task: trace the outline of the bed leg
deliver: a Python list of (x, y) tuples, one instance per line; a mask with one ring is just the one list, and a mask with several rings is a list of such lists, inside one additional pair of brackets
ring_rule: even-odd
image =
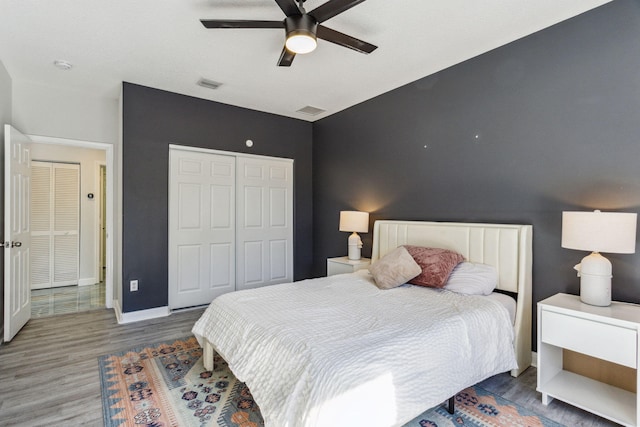
[(455, 396), (452, 396), (448, 401), (447, 410), (450, 414), (454, 414), (455, 410)]
[(203, 348), (203, 362), (205, 369), (209, 371), (213, 371), (214, 369), (214, 352), (213, 347), (206, 339)]

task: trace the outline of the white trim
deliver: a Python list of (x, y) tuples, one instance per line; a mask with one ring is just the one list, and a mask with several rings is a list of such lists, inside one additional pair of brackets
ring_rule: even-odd
[(169, 149), (185, 151), (206, 153), (239, 157), (261, 159), (276, 160), (280, 160), (292, 163), (294, 163), (294, 159), (284, 157), (250, 154), (239, 152), (235, 152), (219, 150), (197, 147), (186, 146), (174, 144), (169, 144)]
[[(171, 312), (168, 306), (163, 306), (150, 309), (136, 311), (123, 313), (116, 311), (117, 320), (119, 324), (124, 324), (147, 320), (157, 318), (170, 316)], [(118, 308), (119, 310), (119, 303)]]
[(113, 260), (115, 260), (112, 234), (114, 229), (114, 183), (115, 175), (114, 152), (114, 144), (70, 139), (35, 135), (27, 135), (33, 142), (47, 144), (53, 144), (71, 146), (101, 150), (105, 150), (105, 160), (107, 171), (107, 213), (106, 224), (107, 232), (106, 253), (105, 292), (105, 308), (113, 308), (114, 282)]
[[(101, 276), (100, 268), (101, 270), (101, 249), (100, 245), (101, 237), (101, 220), (100, 220), (102, 212), (102, 196), (103, 198), (101, 183), (101, 166), (105, 166), (105, 176), (106, 174), (106, 162), (102, 161), (94, 161), (94, 186), (95, 190), (94, 195), (98, 202), (97, 204), (98, 208), (95, 211), (94, 221), (97, 226), (95, 229), (95, 253), (96, 257), (95, 262), (96, 269), (95, 270), (95, 274), (98, 279), (98, 283)], [(106, 203), (106, 197), (105, 199), (105, 205)], [(105, 209), (106, 212), (109, 209)]]

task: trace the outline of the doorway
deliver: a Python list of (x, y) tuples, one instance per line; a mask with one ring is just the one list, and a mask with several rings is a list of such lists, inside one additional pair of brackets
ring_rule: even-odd
[[(113, 205), (114, 177), (113, 145), (109, 144), (40, 136), (30, 136), (34, 147), (41, 147), (45, 153), (57, 153), (57, 157), (47, 160), (66, 161), (79, 161), (81, 172), (80, 208), (81, 222), (79, 246), (80, 263), (77, 285), (54, 289), (48, 297), (53, 304), (58, 297), (61, 306), (60, 310), (51, 309), (50, 314), (62, 313), (66, 310), (79, 311), (101, 307), (112, 308), (114, 297), (113, 274), (114, 244), (109, 234), (114, 225)], [(37, 151), (32, 149), (34, 161), (38, 158)]]
[(103, 195), (100, 179), (101, 169), (106, 173), (104, 150), (39, 143), (34, 142), (31, 146), (31, 257), (31, 313), (33, 318), (86, 311), (105, 307), (105, 283), (100, 257), (101, 215)]

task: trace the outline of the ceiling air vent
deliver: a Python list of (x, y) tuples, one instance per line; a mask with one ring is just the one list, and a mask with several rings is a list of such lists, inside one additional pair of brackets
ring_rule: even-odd
[(202, 78), (196, 83), (199, 85), (206, 88), (215, 90), (219, 88), (222, 84), (214, 81), (203, 78)]
[(322, 109), (311, 106), (306, 106), (296, 111), (309, 115), (313, 115), (314, 116), (327, 111)]

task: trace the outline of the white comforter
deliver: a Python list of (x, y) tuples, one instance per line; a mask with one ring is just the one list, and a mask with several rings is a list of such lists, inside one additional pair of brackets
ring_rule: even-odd
[(490, 376), (516, 367), (513, 346), (513, 329), (506, 309), (490, 299), (408, 285), (390, 290), (378, 290), (369, 275), (354, 273), (224, 294), (214, 300), (192, 329), (202, 345), (202, 338), (207, 339), (227, 362), (235, 375), (247, 384), (260, 408), (267, 427), (338, 426), (392, 426), (406, 423), (427, 409), (441, 403), (459, 391)]

